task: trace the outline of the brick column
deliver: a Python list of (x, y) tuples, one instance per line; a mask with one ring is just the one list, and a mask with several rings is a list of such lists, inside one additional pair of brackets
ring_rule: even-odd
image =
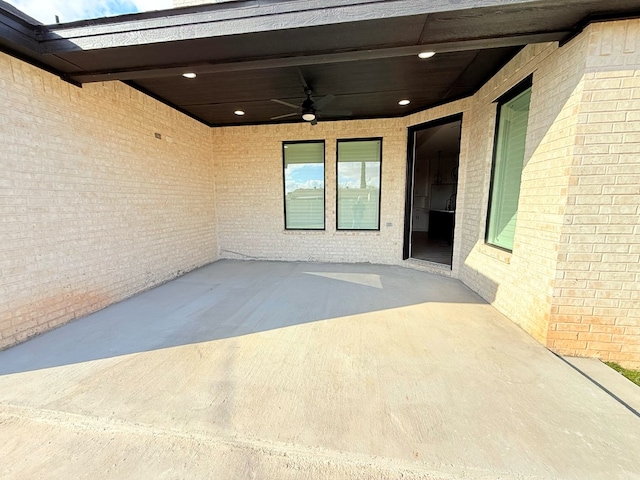
[(559, 249), (557, 271), (547, 345), (558, 353), (582, 356), (595, 356), (604, 360), (612, 360), (633, 368), (640, 368), (640, 32), (640, 19), (594, 24), (587, 28), (589, 47), (584, 74), (582, 98), (579, 106), (573, 164), (570, 173), (567, 203)]

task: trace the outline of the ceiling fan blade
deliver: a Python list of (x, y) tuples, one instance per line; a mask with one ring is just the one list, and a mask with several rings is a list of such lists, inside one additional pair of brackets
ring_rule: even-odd
[(275, 120), (299, 115), (299, 113), (298, 112), (295, 112), (286, 114), (282, 115), (276, 116), (270, 118), (271, 120)]
[(352, 113), (352, 111), (342, 110), (330, 110), (326, 111), (322, 111), (321, 114), (323, 116), (350, 116)]
[(305, 79), (302, 71), (300, 67), (297, 67), (297, 71), (301, 82), (304, 88), (305, 92), (306, 94), (306, 92), (311, 90), (308, 84)]
[(294, 109), (299, 110), (301, 107), (288, 102), (277, 99), (271, 99), (272, 102), (275, 102), (289, 107)]
[(310, 122), (310, 123), (312, 126), (317, 125), (318, 122), (317, 119), (315, 119)]
[(320, 110), (331, 102), (336, 99), (335, 95), (330, 94), (328, 95), (327, 95), (315, 102), (314, 107), (318, 110)]

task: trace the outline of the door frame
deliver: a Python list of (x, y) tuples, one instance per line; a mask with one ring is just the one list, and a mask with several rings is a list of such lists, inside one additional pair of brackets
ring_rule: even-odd
[(407, 154), (407, 161), (405, 189), (405, 216), (404, 221), (403, 260), (410, 258), (411, 248), (411, 236), (413, 201), (414, 175), (415, 161), (415, 136), (416, 132), (426, 129), (460, 121), (462, 130), (463, 113), (462, 112), (408, 127)]

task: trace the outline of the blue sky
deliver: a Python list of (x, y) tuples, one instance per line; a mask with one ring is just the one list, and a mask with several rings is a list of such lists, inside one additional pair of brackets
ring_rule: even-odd
[(54, 24), (56, 14), (62, 23), (72, 21), (146, 11), (172, 8), (172, 0), (5, 0), (28, 15), (45, 24)]
[[(289, 164), (285, 170), (286, 193), (288, 193), (299, 188), (322, 188), (324, 185), (324, 169), (322, 164)], [(341, 162), (338, 166), (338, 185), (342, 188), (360, 188), (361, 176), (361, 162)], [(380, 164), (377, 162), (366, 162), (366, 180), (367, 186), (379, 188), (380, 184)]]
[(322, 164), (289, 164), (285, 170), (286, 193), (288, 193), (300, 188), (322, 188), (324, 185), (324, 169)]

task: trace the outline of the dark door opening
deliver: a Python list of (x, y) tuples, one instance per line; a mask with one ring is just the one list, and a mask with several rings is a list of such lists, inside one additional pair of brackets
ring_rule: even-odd
[(458, 176), (462, 114), (409, 128), (405, 222), (404, 259), (413, 258), (451, 266), (452, 262), (456, 204), (458, 187)]

